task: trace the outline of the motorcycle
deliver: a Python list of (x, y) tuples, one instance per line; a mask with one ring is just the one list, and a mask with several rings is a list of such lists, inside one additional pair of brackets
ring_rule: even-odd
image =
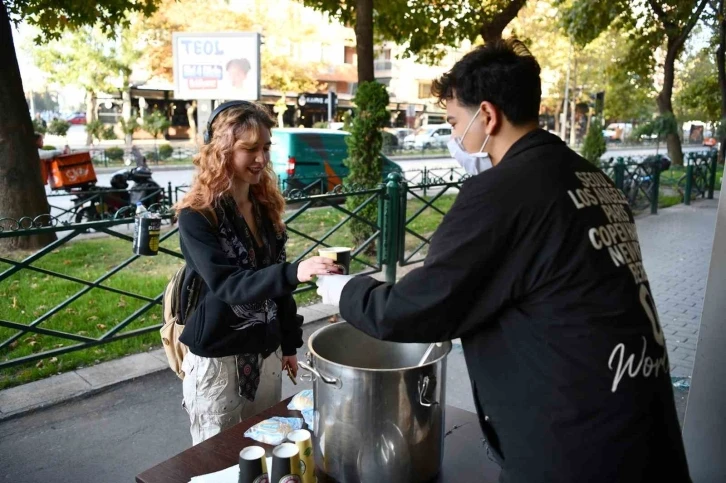
[[(76, 223), (96, 221), (113, 216), (119, 211), (130, 206), (135, 206), (140, 203), (146, 206), (163, 203), (165, 194), (163, 188), (152, 179), (152, 172), (148, 167), (142, 166), (120, 170), (113, 174), (110, 181), (111, 187), (89, 185), (86, 190), (80, 190), (72, 192), (76, 197), (71, 200), (76, 208), (74, 215)], [(133, 187), (129, 188), (129, 181), (134, 183)], [(128, 216), (133, 216), (133, 211), (129, 210)]]

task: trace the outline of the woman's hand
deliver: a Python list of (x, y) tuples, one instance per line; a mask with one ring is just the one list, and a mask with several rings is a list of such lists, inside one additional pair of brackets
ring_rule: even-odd
[(315, 276), (322, 275), (339, 274), (341, 271), (334, 261), (328, 258), (316, 256), (300, 262), (298, 266), (297, 277), (300, 282), (310, 282)]
[(293, 356), (283, 356), (281, 360), (282, 362), (282, 370), (285, 371), (287, 366), (289, 366), (292, 373), (293, 377), (297, 377), (298, 369), (297, 355)]

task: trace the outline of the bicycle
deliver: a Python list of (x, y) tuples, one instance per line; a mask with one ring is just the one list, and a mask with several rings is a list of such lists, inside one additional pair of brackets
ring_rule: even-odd
[[(694, 200), (700, 197), (705, 198), (707, 190), (709, 170), (707, 165), (694, 165), (690, 199)], [(688, 175), (687, 173), (680, 177), (677, 183), (677, 189), (683, 200), (685, 200), (686, 184)]]

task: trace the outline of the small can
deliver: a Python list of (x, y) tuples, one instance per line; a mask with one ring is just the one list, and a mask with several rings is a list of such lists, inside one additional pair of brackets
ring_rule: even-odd
[(160, 238), (161, 218), (154, 216), (138, 216), (135, 221), (133, 243), (133, 253), (145, 256), (155, 256), (158, 254)]

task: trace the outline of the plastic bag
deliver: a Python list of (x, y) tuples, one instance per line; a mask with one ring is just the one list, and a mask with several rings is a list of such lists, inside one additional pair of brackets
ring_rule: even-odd
[(305, 409), (301, 411), (304, 419), (305, 423), (310, 431), (313, 431), (314, 415), (314, 409)]
[(288, 433), (294, 430), (302, 429), (303, 423), (303, 418), (297, 418), (273, 417), (257, 424), (247, 430), (244, 434), (245, 437), (250, 438), (262, 443), (273, 445), (278, 445), (285, 442)]
[(290, 402), (287, 407), (290, 410), (296, 410), (301, 411), (308, 410), (312, 410), (314, 406), (313, 395), (313, 389), (307, 389), (300, 392), (294, 396)]

